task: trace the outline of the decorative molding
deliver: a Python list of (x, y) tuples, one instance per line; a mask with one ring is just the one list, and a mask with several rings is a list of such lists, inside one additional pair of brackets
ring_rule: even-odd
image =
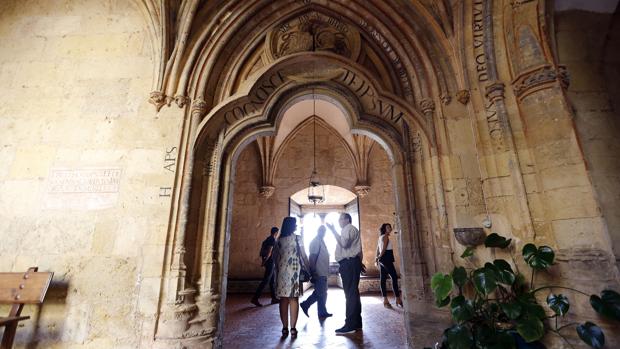
[(467, 90), (459, 90), (456, 95), (457, 99), (461, 104), (465, 105), (469, 102), (470, 96), (470, 92)]
[(501, 99), (504, 99), (505, 84), (504, 83), (499, 81), (495, 81), (485, 87), (485, 95), (487, 99), (491, 102), (494, 102)]
[(531, 93), (552, 87), (554, 83), (558, 80), (558, 72), (550, 64), (545, 64), (545, 65), (533, 68), (524, 72), (516, 78), (512, 82), (515, 93), (516, 96), (521, 100)]

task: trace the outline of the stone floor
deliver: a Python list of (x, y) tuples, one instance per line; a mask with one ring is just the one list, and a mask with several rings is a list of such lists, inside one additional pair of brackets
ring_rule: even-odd
[[(342, 289), (336, 288), (330, 288), (328, 293), (327, 310), (335, 315), (321, 322), (316, 315), (316, 305), (312, 306), (309, 311), (310, 318), (306, 317), (300, 309), (297, 327), (299, 333), (296, 339), (289, 337), (281, 338), (281, 324), (277, 305), (266, 305), (260, 308), (254, 306), (249, 303), (250, 295), (246, 294), (228, 294), (226, 304), (226, 318), (224, 332), (224, 348), (258, 348), (262, 349), (279, 348), (328, 348), (332, 349), (341, 348), (406, 348), (403, 309), (399, 308), (385, 309), (379, 294), (363, 294), (362, 299), (362, 313), (364, 330), (348, 335), (335, 335), (334, 330), (344, 325), (345, 301)], [(269, 304), (269, 297), (262, 297), (261, 303)], [(307, 290), (301, 300), (308, 297), (312, 290)]]

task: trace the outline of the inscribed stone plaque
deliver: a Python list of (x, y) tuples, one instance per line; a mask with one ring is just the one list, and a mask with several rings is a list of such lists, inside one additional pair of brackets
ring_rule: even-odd
[(47, 191), (45, 201), (45, 207), (49, 209), (73, 209), (92, 210), (108, 208), (114, 206), (118, 198), (120, 179), (122, 170), (119, 168), (98, 168), (64, 169), (59, 168), (51, 170), (48, 179)]

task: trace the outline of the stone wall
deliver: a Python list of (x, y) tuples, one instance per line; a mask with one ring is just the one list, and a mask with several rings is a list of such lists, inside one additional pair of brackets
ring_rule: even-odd
[(602, 14), (583, 11), (567, 11), (556, 14), (556, 37), (559, 62), (566, 65), (571, 75), (571, 83), (567, 93), (574, 111), (574, 119), (592, 182), (596, 191), (599, 205), (607, 224), (616, 257), (620, 255), (620, 209), (620, 140), (618, 136), (620, 129), (620, 103), (617, 97), (620, 92), (620, 40), (618, 15)]
[(17, 332), (16, 348), (64, 348), (137, 348), (143, 334), (152, 337), (159, 288), (163, 249), (149, 246), (163, 244), (169, 215), (169, 199), (160, 197), (160, 187), (172, 183), (173, 173), (163, 168), (166, 149), (176, 145), (178, 137), (177, 119), (159, 116), (147, 102), (153, 67), (151, 44), (139, 11), (130, 1), (36, 1), (1, 1), (0, 7), (0, 90), (3, 100), (0, 106), (0, 219), (0, 271), (24, 271), (31, 266), (55, 273), (47, 298), (39, 313), (35, 307), (27, 307), (23, 312), (31, 317)]
[[(284, 151), (279, 163), (274, 182), (276, 189), (273, 195), (267, 199), (259, 197), (258, 190), (260, 183), (261, 166), (256, 144), (252, 143), (243, 150), (237, 162), (233, 203), (233, 210), (230, 240), (228, 278), (233, 279), (254, 279), (262, 277), (263, 270), (260, 266), (258, 254), (262, 241), (267, 237), (272, 226), (281, 226), (282, 220), (288, 214), (289, 196), (307, 187), (312, 164), (312, 152), (307, 150), (312, 148), (312, 127), (305, 127), (293, 138)], [(362, 242), (364, 249), (364, 262), (369, 268), (369, 275), (378, 275), (374, 261), (379, 226), (386, 221), (393, 224), (394, 202), (391, 165), (386, 153), (379, 144), (375, 144), (370, 155), (369, 170), (369, 178), (372, 188), (369, 194), (360, 200)], [(327, 130), (317, 125), (317, 167), (323, 184), (337, 185), (352, 191), (356, 180), (352, 162), (342, 143)], [(396, 235), (394, 248), (398, 251)]]

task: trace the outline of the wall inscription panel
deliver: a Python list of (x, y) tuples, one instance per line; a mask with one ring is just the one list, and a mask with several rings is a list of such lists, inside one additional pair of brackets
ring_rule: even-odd
[(92, 210), (109, 208), (114, 206), (118, 198), (122, 171), (120, 168), (91, 168), (71, 169), (57, 168), (51, 170), (48, 178), (47, 191), (45, 197), (45, 208), (50, 209), (71, 209)]

